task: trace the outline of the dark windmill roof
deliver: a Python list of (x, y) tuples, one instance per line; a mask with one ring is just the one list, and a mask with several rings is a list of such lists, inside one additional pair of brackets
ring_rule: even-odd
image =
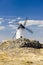
[(25, 29), (25, 28), (21, 23), (18, 28), (18, 29), (23, 28), (21, 29)]

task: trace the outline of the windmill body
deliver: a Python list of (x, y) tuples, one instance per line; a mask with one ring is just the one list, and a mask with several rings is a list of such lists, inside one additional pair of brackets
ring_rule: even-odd
[(16, 35), (16, 39), (24, 37), (22, 38), (25, 38), (25, 34), (24, 29), (20, 29), (22, 28), (18, 29), (17, 30)]
[(25, 38), (25, 28), (21, 23), (17, 29), (16, 34), (16, 39), (21, 38), (23, 38), (21, 37)]

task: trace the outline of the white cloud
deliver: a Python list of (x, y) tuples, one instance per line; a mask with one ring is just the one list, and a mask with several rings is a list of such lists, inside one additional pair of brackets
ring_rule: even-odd
[[(8, 21), (8, 24), (12, 24), (12, 23), (16, 24), (17, 22), (15, 21), (19, 20), (20, 20), (19, 22), (20, 23), (24, 24), (25, 20), (22, 20), (22, 21), (19, 19), (23, 19), (20, 17), (13, 19), (7, 18), (9, 19), (4, 18), (6, 19), (2, 18), (0, 18), (0, 24), (2, 24), (2, 22)], [(43, 25), (43, 20), (27, 20), (26, 25), (26, 26), (33, 25), (38, 25), (38, 27), (42, 27)]]
[(23, 19), (20, 17), (18, 17), (14, 19), (15, 18), (13, 18), (8, 21), (8, 24), (13, 24), (11, 23), (17, 24), (16, 20), (17, 21)]
[(19, 20), (23, 18), (19, 17), (17, 19)]
[(11, 24), (14, 22), (11, 21), (7, 23)]
[(17, 19), (13, 19), (11, 20), (7, 23), (11, 24), (15, 22), (16, 20)]
[[(43, 20), (27, 20), (26, 25), (26, 26), (33, 25), (39, 25), (43, 26)], [(18, 22), (24, 24), (25, 21), (20, 21)]]
[(2, 23), (1, 21), (0, 24)]
[(19, 21), (19, 24), (22, 24), (20, 23), (24, 24), (24, 21)]
[(15, 26), (11, 24), (9, 25), (8, 26), (12, 29), (17, 29), (17, 26)]
[(2, 30), (6, 28), (4, 26), (0, 26), (0, 30)]
[[(39, 27), (43, 27), (43, 20), (27, 20), (26, 25), (27, 26), (37, 25)], [(15, 20), (14, 18), (13, 20), (9, 22), (9, 27), (12, 29), (17, 29), (17, 26), (13, 24), (12, 26), (12, 24)], [(20, 23), (24, 24), (25, 20), (21, 21), (19, 21), (19, 25)]]
[(43, 27), (43, 25), (38, 25), (38, 27)]
[(0, 24), (5, 21), (4, 20), (3, 18), (0, 18)]

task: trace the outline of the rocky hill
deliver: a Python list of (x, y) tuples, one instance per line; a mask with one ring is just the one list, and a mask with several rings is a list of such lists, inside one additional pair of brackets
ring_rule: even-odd
[(43, 65), (43, 44), (40, 44), (39, 41), (26, 39), (24, 38), (19, 38), (21, 39), (17, 39), (6, 41), (4, 41), (0, 46), (0, 65)]
[(0, 49), (6, 49), (18, 47), (17, 48), (19, 47), (20, 48), (26, 47), (37, 48), (38, 49), (39, 48), (43, 48), (43, 44), (40, 44), (39, 41), (26, 39), (24, 38), (19, 38), (21, 39), (16, 39), (3, 42), (0, 46)]

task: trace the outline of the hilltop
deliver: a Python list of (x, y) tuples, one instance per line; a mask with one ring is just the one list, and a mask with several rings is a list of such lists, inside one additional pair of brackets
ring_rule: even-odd
[(18, 38), (20, 39), (16, 39), (3, 42), (0, 46), (0, 49), (4, 49), (15, 48), (15, 47), (18, 48), (18, 47), (20, 48), (27, 47), (35, 48), (39, 49), (37, 48), (42, 48), (43, 46), (43, 44), (40, 44), (39, 41), (26, 39), (24, 38)]
[(5, 41), (0, 45), (0, 49), (6, 49), (18, 47), (17, 48), (19, 47), (20, 48), (26, 47), (37, 48), (43, 48), (43, 44), (40, 44), (39, 41), (26, 39), (24, 38), (19, 38), (21, 39), (17, 39)]
[[(40, 41), (26, 39), (25, 38), (22, 38), (18, 39), (10, 40), (2, 42), (2, 44), (0, 46), (0, 65), (43, 65), (43, 47), (42, 49), (43, 45), (38, 42)], [(36, 61), (36, 59), (37, 59), (37, 60)]]

